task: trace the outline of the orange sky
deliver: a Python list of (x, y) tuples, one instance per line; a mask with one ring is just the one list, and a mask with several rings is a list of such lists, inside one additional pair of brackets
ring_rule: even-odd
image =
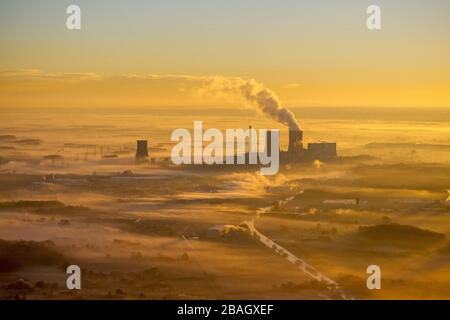
[(193, 1), (170, 0), (164, 1), (78, 1), (82, 11), (82, 31), (68, 31), (65, 26), (65, 3), (47, 0), (35, 1), (18, 0), (1, 3), (0, 14), (0, 107), (65, 106), (89, 107), (140, 106), (220, 106), (241, 103), (230, 97), (206, 97), (198, 94), (200, 79), (212, 76), (254, 78), (275, 92), (285, 106), (450, 107), (450, 3), (444, 0), (418, 1), (378, 1), (382, 11), (382, 31), (369, 31), (366, 27), (366, 4), (351, 0), (335, 2), (321, 1), (285, 0), (281, 3), (267, 0)]
[[(101, 76), (94, 73), (58, 73), (52, 74), (37, 70), (0, 71), (0, 107), (118, 107), (199, 106), (212, 107), (233, 106), (243, 103), (238, 97), (202, 95), (201, 91), (205, 77), (201, 76), (177, 75), (137, 75)], [(278, 96), (285, 106), (349, 106), (438, 107), (448, 107), (450, 103), (450, 87), (443, 85), (433, 84), (427, 85), (405, 84), (368, 85), (360, 84), (300, 84), (274, 85), (270, 87)]]

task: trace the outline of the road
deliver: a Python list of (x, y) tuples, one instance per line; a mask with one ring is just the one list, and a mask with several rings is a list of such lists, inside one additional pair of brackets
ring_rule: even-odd
[[(272, 210), (273, 206), (258, 209), (254, 218), (250, 220), (244, 221), (239, 226), (247, 226), (248, 229), (251, 235), (266, 246), (273, 250), (293, 264), (313, 279), (321, 283), (324, 283), (330, 291), (339, 295), (342, 299), (349, 300), (354, 298), (348, 296), (343, 292), (338, 283), (328, 277), (309, 264), (269, 238), (257, 230), (255, 226), (255, 221), (260, 218), (263, 214)], [(284, 205), (293, 200), (296, 197), (292, 196), (278, 202), (278, 205)], [(299, 193), (303, 193), (303, 189), (302, 191)]]

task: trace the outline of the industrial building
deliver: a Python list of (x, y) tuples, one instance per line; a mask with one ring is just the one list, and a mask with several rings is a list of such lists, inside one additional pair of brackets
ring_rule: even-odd
[[(289, 139), (287, 151), (280, 151), (280, 162), (293, 162), (315, 160), (331, 160), (337, 158), (337, 144), (334, 142), (318, 142), (308, 143), (306, 148), (304, 147), (303, 138), (303, 131), (299, 129), (295, 130), (291, 129), (289, 131)], [(269, 157), (271, 150), (271, 131), (268, 129), (266, 139), (266, 147)], [(249, 130), (253, 127), (249, 126)]]
[[(280, 151), (279, 156), (280, 162), (285, 163), (291, 163), (305, 161), (315, 161), (313, 160), (327, 161), (332, 160), (337, 158), (337, 146), (335, 142), (314, 142), (308, 143), (306, 149), (303, 140), (303, 131), (300, 129), (289, 129), (289, 136), (288, 149), (285, 151)], [(148, 151), (148, 140), (137, 140), (137, 146), (136, 150), (135, 161), (137, 164), (148, 163), (150, 162)], [(272, 132), (268, 129), (266, 139), (266, 145), (268, 156), (271, 156), (271, 138)], [(250, 164), (248, 151), (245, 155), (245, 163)], [(234, 155), (234, 163), (237, 163), (237, 155)], [(155, 163), (155, 158), (152, 158), (152, 163)], [(165, 158), (167, 163), (171, 158)], [(251, 130), (253, 126), (249, 126), (249, 130)], [(249, 147), (251, 143), (249, 136)]]
[(305, 160), (332, 160), (337, 158), (337, 147), (336, 143), (332, 142), (320, 142), (308, 143), (306, 148), (304, 147), (303, 138), (303, 131), (299, 129), (294, 130), (290, 128), (289, 132), (289, 136), (288, 151), (280, 151), (280, 162), (295, 162)]
[(308, 149), (309, 156), (319, 160), (324, 159), (332, 159), (337, 157), (337, 154), (336, 143), (323, 142), (319, 142), (317, 143), (308, 143)]

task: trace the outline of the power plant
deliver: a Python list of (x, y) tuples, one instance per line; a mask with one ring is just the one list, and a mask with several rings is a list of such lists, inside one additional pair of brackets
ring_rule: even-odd
[[(289, 128), (289, 138), (287, 150), (280, 150), (279, 155), (279, 159), (281, 163), (293, 163), (305, 161), (312, 161), (316, 160), (327, 161), (332, 160), (337, 158), (337, 145), (333, 142), (316, 142), (308, 143), (306, 149), (303, 142), (303, 131), (299, 128)], [(150, 162), (148, 151), (148, 140), (137, 140), (135, 163), (139, 164), (148, 163)], [(266, 148), (267, 156), (271, 157), (272, 149), (272, 130), (266, 130)], [(245, 163), (250, 165), (250, 153), (251, 155), (250, 147), (254, 141), (251, 140), (254, 139), (250, 133), (253, 127), (249, 125), (248, 150), (245, 154)], [(237, 163), (238, 156), (235, 152), (233, 163)], [(155, 163), (156, 159), (152, 157), (151, 162)], [(170, 160), (166, 157), (166, 161)]]
[[(305, 149), (303, 141), (303, 131), (300, 129), (289, 129), (289, 136), (288, 149), (284, 151), (280, 149), (280, 162), (287, 163), (292, 163), (304, 161), (312, 161), (317, 160), (326, 161), (332, 160), (337, 158), (337, 144), (333, 142), (316, 142), (308, 143)], [(271, 132), (269, 129), (266, 134), (266, 148), (268, 156), (271, 156)], [(249, 128), (251, 131), (252, 127), (250, 124)], [(248, 161), (248, 152), (246, 158)]]
[(135, 162), (138, 163), (146, 163), (149, 161), (148, 146), (148, 141), (146, 140), (137, 140), (137, 145), (135, 158)]
[(281, 162), (295, 162), (305, 160), (331, 160), (337, 158), (337, 147), (336, 143), (330, 142), (322, 142), (308, 143), (306, 148), (304, 147), (303, 138), (303, 131), (300, 129), (289, 129), (289, 136), (288, 151), (280, 151), (280, 158)]

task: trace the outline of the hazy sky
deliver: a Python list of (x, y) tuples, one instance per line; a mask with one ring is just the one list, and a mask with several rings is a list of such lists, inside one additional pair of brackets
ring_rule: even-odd
[[(119, 104), (148, 105), (217, 104), (217, 101), (200, 101), (186, 93), (185, 86), (165, 80), (160, 84), (154, 79), (140, 82), (137, 89), (134, 82), (112, 80), (115, 76), (133, 74), (210, 76), (215, 75), (255, 78), (276, 92), (284, 104), (292, 106), (450, 106), (450, 0), (393, 0), (389, 1), (373, 0), (306, 1), (298, 0), (130, 0), (70, 0), (0, 0), (0, 70), (8, 72), (0, 74), (0, 106), (29, 105), (99, 105)], [(66, 9), (69, 4), (79, 4), (82, 10), (82, 31), (70, 31), (65, 28)], [(371, 4), (378, 4), (382, 10), (382, 31), (369, 31), (366, 27), (366, 7)], [(67, 81), (67, 73), (90, 74), (75, 80)], [(45, 80), (36, 84), (36, 70), (45, 75)], [(17, 71), (30, 68), (35, 71)]]

